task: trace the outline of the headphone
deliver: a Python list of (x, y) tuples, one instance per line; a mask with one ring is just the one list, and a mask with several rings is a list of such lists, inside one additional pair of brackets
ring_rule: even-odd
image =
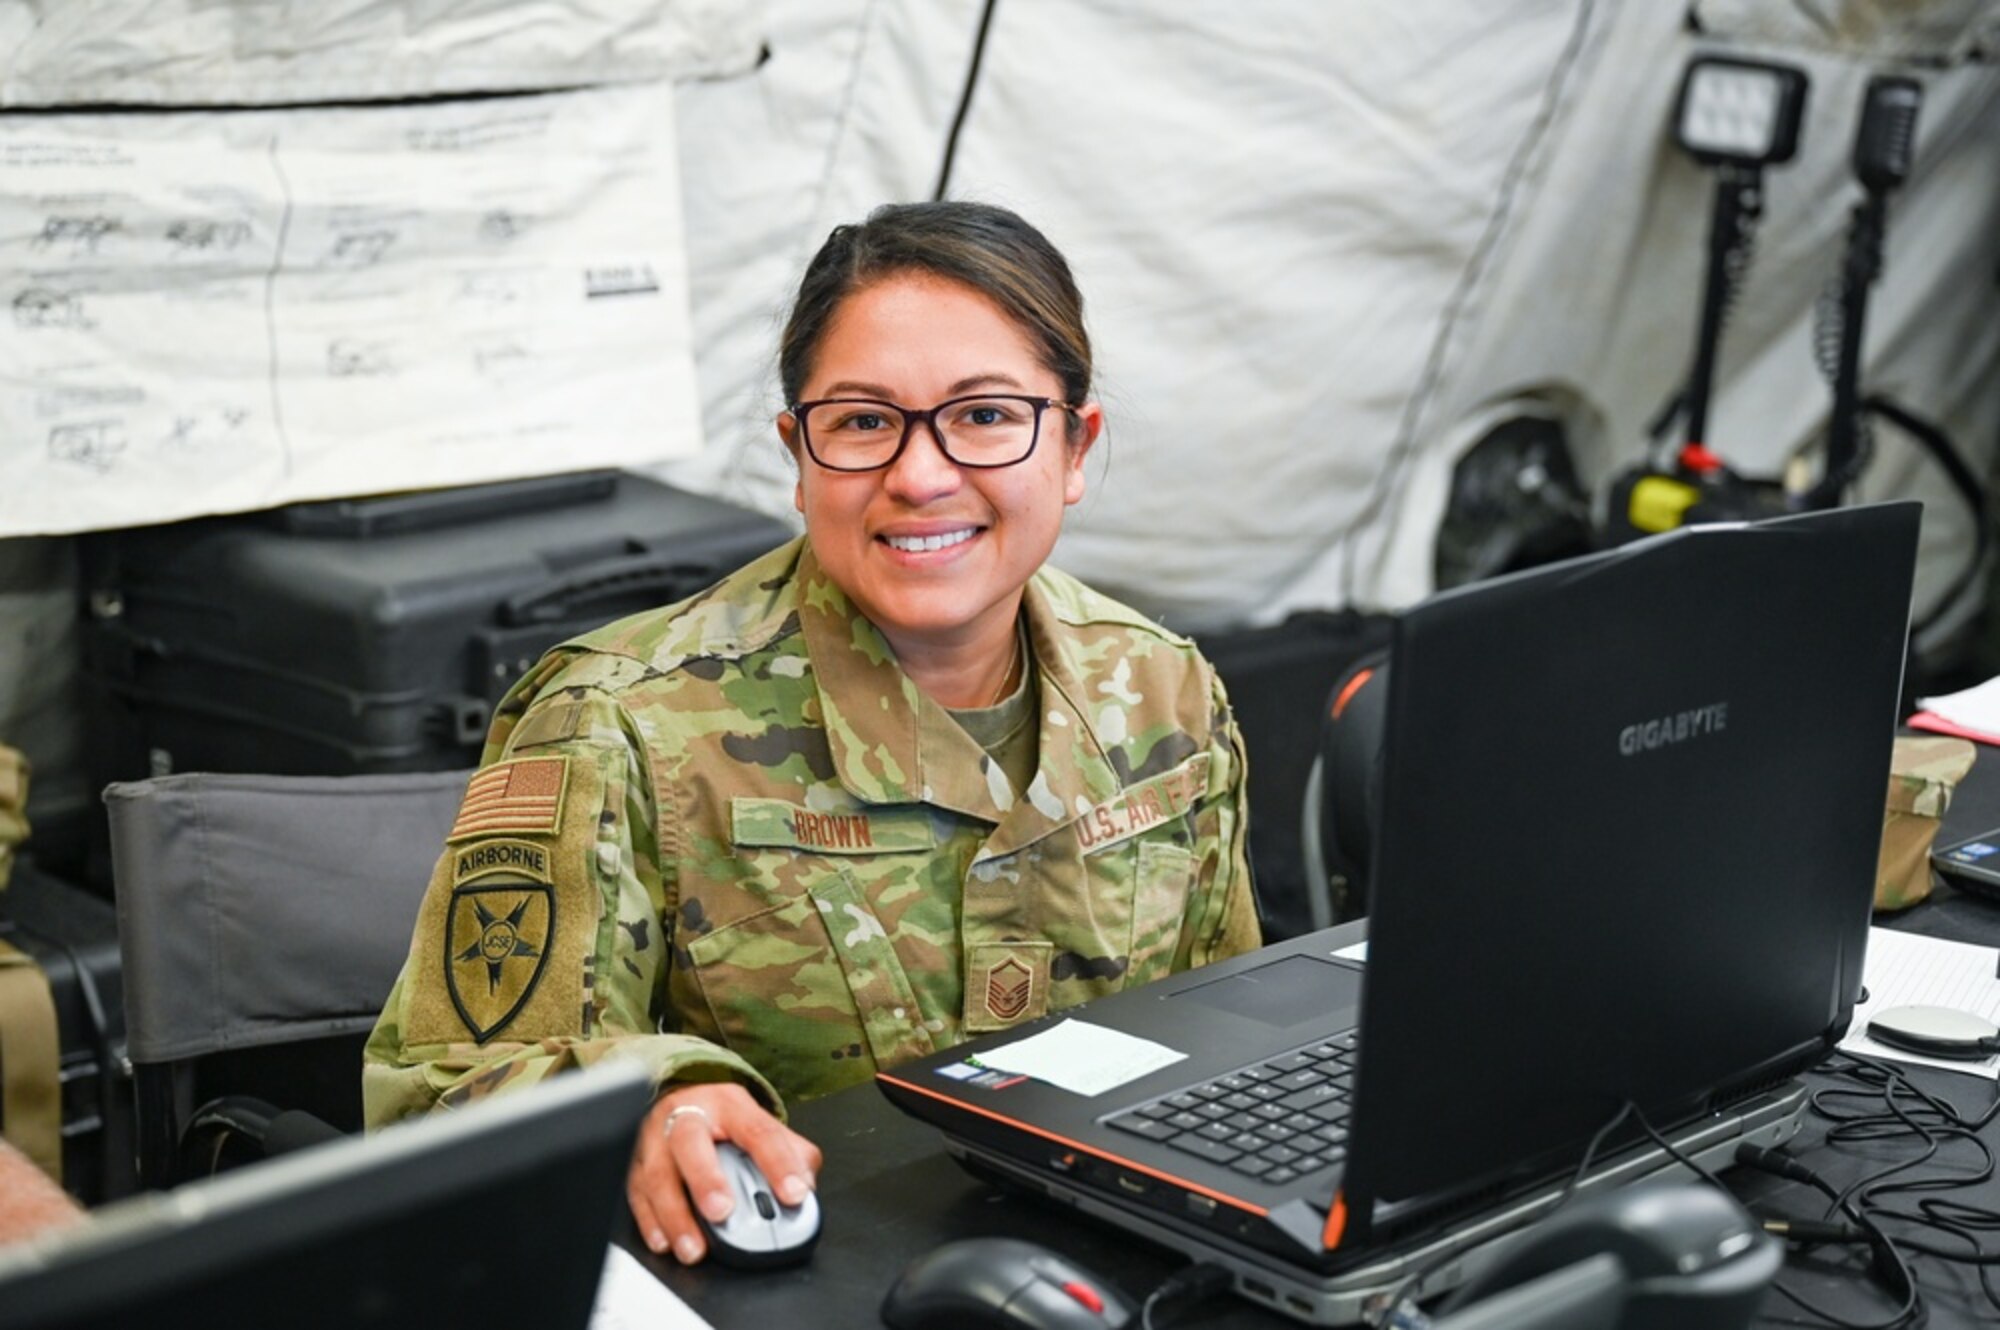
[(1314, 927), (1365, 914), (1374, 830), (1381, 797), (1383, 744), (1390, 663), (1387, 648), (1360, 655), (1335, 681), (1322, 716), (1318, 751), (1309, 776), (1301, 831), (1309, 889), (1314, 895)]

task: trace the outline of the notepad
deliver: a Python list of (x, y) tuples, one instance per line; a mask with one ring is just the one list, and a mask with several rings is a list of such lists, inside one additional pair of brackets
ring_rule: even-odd
[(2000, 1055), (1976, 1062), (1933, 1058), (1884, 1045), (1866, 1036), (1867, 1021), (1874, 1014), (1898, 1006), (1927, 1005), (1959, 1009), (2000, 1024), (2000, 977), (1996, 977), (1996, 965), (2000, 965), (2000, 949), (1931, 938), (1876, 926), (1870, 930), (1864, 976), (1868, 1000), (1856, 1007), (1849, 1033), (1839, 1046), (1845, 1050), (1870, 1056), (1943, 1068), (2000, 1080)]

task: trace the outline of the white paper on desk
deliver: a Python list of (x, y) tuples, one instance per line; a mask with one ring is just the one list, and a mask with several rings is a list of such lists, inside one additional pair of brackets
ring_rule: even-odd
[(1850, 1030), (1839, 1047), (1853, 1052), (2000, 1079), (2000, 1056), (1976, 1062), (1933, 1058), (1896, 1049), (1866, 1037), (1866, 1025), (1871, 1016), (1894, 1007), (1925, 1004), (1967, 1011), (2000, 1025), (2000, 978), (1996, 978), (1997, 948), (1941, 940), (1879, 927), (1870, 928), (1864, 980), (1869, 999), (1856, 1007)]
[(627, 1252), (614, 1245), (608, 1251), (590, 1322), (590, 1330), (713, 1330), (709, 1323), (700, 1317), (671, 1290)]
[(1084, 1096), (1095, 1096), (1184, 1059), (1187, 1055), (1155, 1042), (1076, 1019), (1067, 1019), (1050, 1029), (979, 1056), (978, 1063), (983, 1067), (1032, 1077)]
[(2000, 675), (1974, 687), (1944, 696), (1921, 698), (1920, 706), (1961, 727), (1991, 734), (2000, 734)]

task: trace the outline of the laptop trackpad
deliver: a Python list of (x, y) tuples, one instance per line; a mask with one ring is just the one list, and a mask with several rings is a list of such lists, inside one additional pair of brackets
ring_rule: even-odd
[(1171, 995), (1276, 1027), (1346, 1014), (1351, 1021), (1358, 1013), (1362, 977), (1355, 969), (1304, 955), (1293, 955), (1258, 967), (1181, 989)]

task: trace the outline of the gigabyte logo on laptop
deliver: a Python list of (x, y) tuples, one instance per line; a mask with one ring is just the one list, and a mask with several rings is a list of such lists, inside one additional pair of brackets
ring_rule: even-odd
[(1719, 702), (1626, 727), (1619, 732), (1618, 745), (1621, 755), (1630, 756), (1718, 733), (1726, 728), (1728, 707), (1727, 702)]

